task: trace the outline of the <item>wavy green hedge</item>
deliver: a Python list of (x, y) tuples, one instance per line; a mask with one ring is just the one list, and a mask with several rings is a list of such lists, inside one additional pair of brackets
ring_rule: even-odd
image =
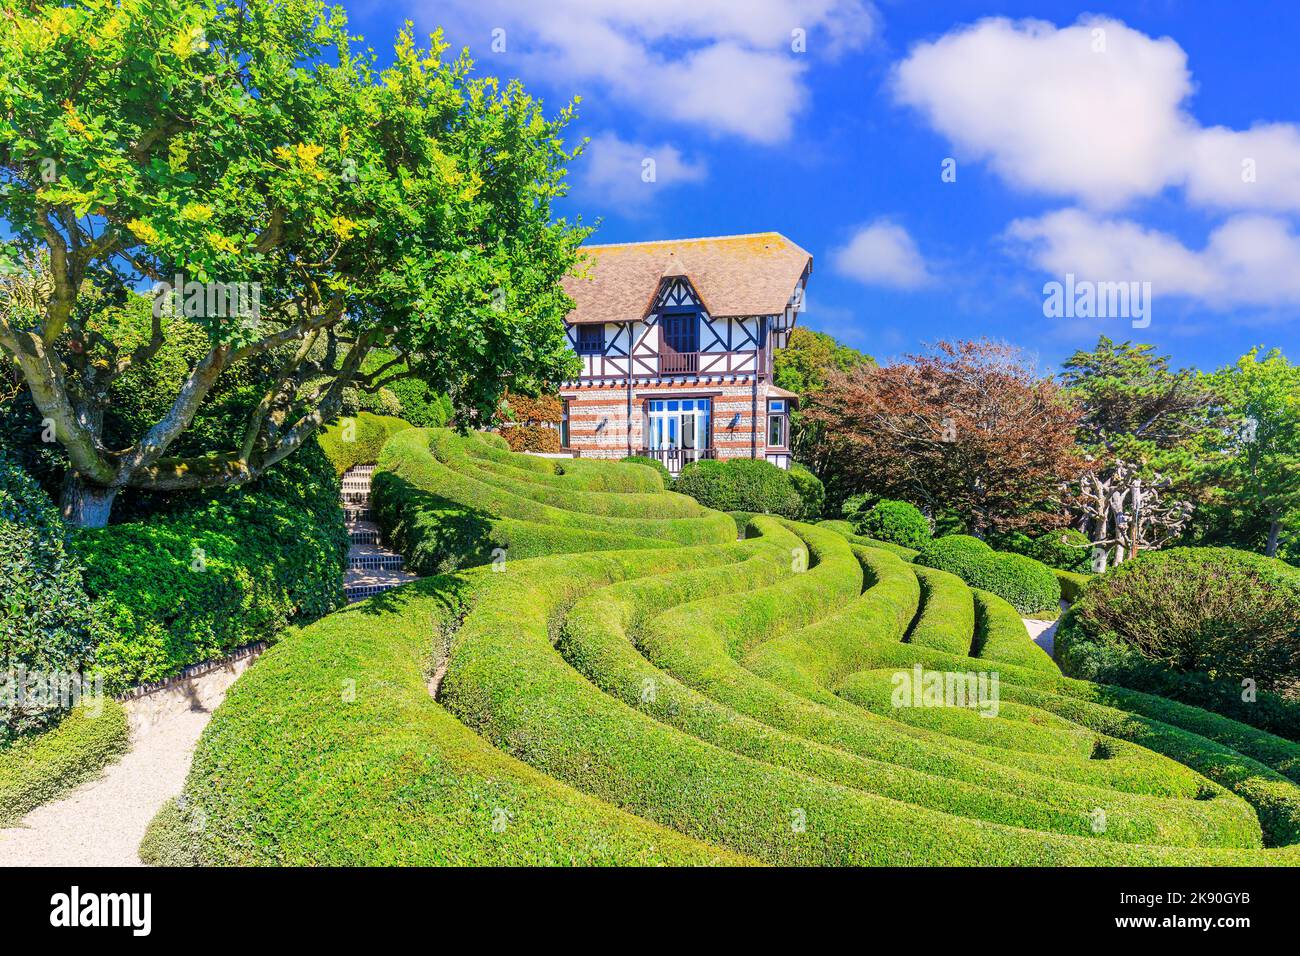
[[(639, 510), (683, 505), (646, 484), (660, 477), (637, 464), (559, 462), (511, 454), (475, 437), (411, 430), (387, 442), (375, 483), (383, 523), (409, 558), (435, 564), (453, 519), (490, 543), (511, 530), (533, 536), (496, 565), (432, 578), (370, 600), (289, 635), (237, 684), (200, 745), (184, 800), (161, 814), (146, 849), (152, 860), (233, 863), (532, 863), (753, 861), (772, 864), (985, 865), (1263, 865), (1300, 863), (1300, 746), (1231, 720), (1153, 696), (1064, 678), (1029, 638), (1017, 611), (1003, 599), (827, 524), (814, 526), (762, 516)], [(941, 693), (933, 701), (909, 692), (935, 676)], [(969, 700), (944, 697), (962, 686), (979, 691)], [(577, 535), (602, 535), (594, 548)], [(427, 679), (437, 671), (436, 702)]]
[(413, 426), (402, 419), (363, 411), (352, 417), (345, 417), (320, 430), (318, 437), (319, 444), (339, 476), (358, 465), (371, 464), (377, 461), (381, 450), (389, 437)]
[(104, 699), (97, 713), (85, 707), (74, 707), (52, 728), (38, 735), (22, 738), (8, 747), (0, 747), (0, 827), (13, 825), (31, 810), (96, 775), (101, 769), (128, 749), (129, 733), (125, 710), (112, 699)]
[(921, 549), (915, 559), (915, 563), (944, 570), (957, 575), (970, 586), (990, 591), (1012, 604), (1023, 615), (1050, 613), (1054, 616), (1059, 611), (1060, 587), (1053, 572), (1040, 562), (1023, 555), (996, 551), (979, 539), (965, 535), (950, 535), (935, 540)]

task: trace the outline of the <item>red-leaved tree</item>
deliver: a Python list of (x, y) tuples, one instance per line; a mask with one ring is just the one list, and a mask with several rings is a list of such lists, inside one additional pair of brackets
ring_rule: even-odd
[(947, 509), (963, 518), (975, 535), (1033, 526), (1052, 527), (1067, 521), (1064, 500), (1083, 466), (1075, 442), (1077, 410), (1052, 379), (1040, 376), (1017, 348), (985, 340), (939, 343), (929, 351), (882, 367), (865, 367), (831, 375), (826, 388), (810, 397), (805, 417), (822, 425), (843, 487), (913, 502), (935, 513)]

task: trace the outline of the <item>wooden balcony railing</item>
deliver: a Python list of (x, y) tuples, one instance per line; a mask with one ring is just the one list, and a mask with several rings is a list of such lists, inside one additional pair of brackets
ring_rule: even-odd
[(695, 374), (699, 370), (700, 352), (665, 352), (660, 354), (659, 359), (660, 374), (670, 375), (675, 374)]
[(675, 448), (653, 449), (643, 448), (637, 454), (641, 456), (655, 459), (662, 463), (671, 473), (676, 474), (686, 465), (698, 460), (712, 459), (716, 457), (715, 450), (711, 448), (696, 449), (692, 448)]

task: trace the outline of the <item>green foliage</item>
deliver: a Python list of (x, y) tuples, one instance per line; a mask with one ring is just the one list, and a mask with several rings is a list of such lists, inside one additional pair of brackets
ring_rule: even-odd
[(372, 464), (378, 461), (381, 449), (391, 436), (410, 427), (409, 423), (401, 419), (362, 412), (352, 418), (346, 417), (324, 428), (319, 435), (319, 444), (338, 475), (342, 475), (354, 466), (362, 464)]
[[(1263, 691), (1288, 686), (1300, 669), (1300, 572), (1278, 561), (1243, 552), (1219, 548), (1176, 548), (1163, 551), (1142, 553), (1096, 579), (1071, 609), (1070, 621), (1057, 637), (1058, 657), (1067, 673), (1148, 689), (1154, 676), (1164, 671), (1195, 675), (1233, 685), (1240, 699), (1241, 681), (1249, 679)], [(1231, 715), (1247, 721), (1252, 708), (1244, 705)]]
[[(438, 33), (421, 49), (409, 26), (397, 36), (389, 57), (376, 57), (340, 9), (312, 0), (223, 4), (200, 0), (89, 0), (70, 6), (35, 0), (10, 10), (0, 40), (0, 157), (7, 186), (0, 194), (6, 258), (47, 255), (54, 305), (28, 325), (0, 329), (0, 350), (15, 359), (43, 409), (59, 418), (58, 437), (81, 476), (101, 485), (118, 480), (106, 448), (122, 448), (150, 459), (125, 480), (133, 486), (167, 489), (220, 486), (270, 466), (312, 431), (317, 418), (330, 419), (370, 349), (388, 350), (437, 393), (454, 393), (470, 420), (490, 417), (508, 379), (557, 380), (577, 367), (561, 321), (572, 305), (561, 286), (588, 231), (552, 214), (551, 202), (566, 191), (568, 107), (550, 118), (519, 83), (475, 76), (468, 55), (450, 58)], [(194, 387), (159, 396), (183, 401), (176, 422), (186, 423), (213, 381), (266, 358), (286, 387), (269, 396), (278, 408), (226, 432), (217, 458), (172, 456), (175, 434), (132, 432), (125, 447), (106, 440), (95, 421), (109, 405), (101, 388), (64, 387), (79, 376), (100, 381), (122, 365), (147, 382), (158, 359), (118, 335), (102, 336), (90, 327), (83, 300), (133, 287), (142, 273), (170, 281), (256, 284), (262, 290), (256, 317), (185, 303), (187, 318), (206, 341), (208, 364)], [(328, 360), (302, 365), (297, 346), (329, 338)], [(304, 389), (305, 379), (322, 374), (338, 388)], [(77, 249), (67, 268), (49, 249)], [(379, 372), (367, 385), (389, 386), (391, 372)], [(36, 360), (35, 340), (50, 362)], [(162, 335), (185, 334), (173, 323)]]
[[(649, 489), (660, 477), (648, 466), (515, 456), (478, 437), (408, 429), (386, 444), (378, 473), (412, 497), (400, 520), (427, 513), (418, 495), (440, 496), (464, 513), (551, 532), (604, 534), (610, 547), (513, 561), (417, 581), (289, 634), (236, 684), (199, 746), (183, 801), (163, 811), (145, 850), (152, 862), (254, 864), (757, 862), (772, 864), (1245, 865), (1300, 863), (1300, 746), (1225, 717), (1120, 687), (1099, 686), (1063, 677), (1029, 639), (1015, 608), (989, 593), (969, 591), (957, 578), (845, 539), (840, 522), (816, 527), (754, 514), (745, 540), (684, 498)], [(943, 677), (998, 673), (997, 719), (987, 719), (982, 705), (912, 706), (895, 698), (896, 684), (921, 669)], [(357, 681), (356, 699), (339, 700), (343, 680)], [(397, 536), (409, 562), (420, 539)], [(1105, 807), (1108, 825), (1098, 833), (1092, 813)], [(690, 507), (670, 519), (635, 516)], [(428, 692), (428, 674), (440, 675), (436, 698)]]
[(820, 480), (807, 468), (797, 462), (792, 462), (787, 472), (790, 481), (803, 503), (796, 520), (815, 522), (821, 518), (826, 496), (825, 488)]
[(96, 642), (103, 637), (100, 611), (92, 606), (83, 588), (81, 566), (67, 546), (66, 531), (55, 507), (36, 484), (15, 461), (0, 455), (0, 747), (19, 735), (46, 728), (66, 711), (54, 694), (20, 695), (9, 683), (18, 679), (18, 671), (30, 672), (34, 683), (43, 675), (61, 674), (77, 680), (90, 668)]
[(955, 574), (972, 587), (987, 590), (1007, 601), (1023, 615), (1057, 611), (1059, 607), (1060, 587), (1050, 569), (1039, 562), (1022, 555), (995, 551), (980, 539), (963, 535), (950, 535), (935, 540), (923, 547), (915, 560), (917, 564), (941, 569)]
[(657, 473), (639, 464), (553, 460), (501, 451), (484, 443), (478, 433), (463, 437), (443, 430), (412, 430), (400, 434), (384, 447), (372, 485), (373, 508), (386, 538), (407, 556), (407, 565), (418, 574), (434, 574), (504, 558), (511, 561), (564, 552), (667, 547), (670, 543), (689, 544), (734, 540), (735, 528), (729, 516), (707, 511), (688, 497), (660, 491), (641, 491), (660, 482)]
[(1060, 528), (1041, 532), (1033, 537), (1020, 531), (996, 536), (991, 540), (998, 549), (1024, 555), (1035, 559), (1051, 568), (1080, 573), (1089, 572), (1091, 567), (1092, 545), (1087, 535), (1074, 528)]
[(766, 461), (736, 458), (723, 460), (703, 460), (687, 464), (673, 483), (673, 490), (690, 496), (705, 507), (723, 511), (746, 511), (797, 518), (804, 512), (805, 502), (786, 471)]
[(95, 775), (105, 766), (129, 748), (129, 731), (125, 710), (112, 699), (104, 698), (90, 706), (79, 706), (67, 712), (54, 726), (42, 733), (22, 738), (7, 746), (0, 746), (0, 828), (14, 825), (30, 810), (60, 795)]
[(802, 395), (823, 388), (830, 372), (848, 372), (855, 368), (877, 364), (872, 357), (839, 342), (827, 334), (799, 326), (792, 331), (787, 346), (776, 351), (773, 360), (773, 381), (777, 386)]
[(645, 456), (638, 456), (635, 455), (622, 457), (621, 462), (639, 464), (653, 468), (660, 475), (665, 489), (671, 487), (672, 478), (671, 474), (663, 462), (658, 459)]
[(863, 536), (900, 545), (907, 548), (920, 549), (931, 540), (931, 530), (928, 520), (915, 506), (905, 502), (883, 499), (864, 512), (858, 512), (852, 521), (856, 532)]
[(1094, 578), (1094, 575), (1060, 570), (1053, 568), (1053, 573), (1056, 577), (1061, 590), (1062, 599), (1069, 603), (1074, 603), (1079, 599), (1085, 589)]
[(311, 621), (340, 606), (348, 542), (339, 501), (339, 485), (328, 460), (314, 443), (247, 488), (215, 493), (174, 511), (157, 514), (144, 521), (77, 532), (73, 544), (85, 563), (85, 587), (104, 615), (110, 633), (97, 649), (96, 664), (114, 693), (137, 683), (163, 679), (194, 663), (216, 658), (242, 645), (275, 638), (288, 623)]

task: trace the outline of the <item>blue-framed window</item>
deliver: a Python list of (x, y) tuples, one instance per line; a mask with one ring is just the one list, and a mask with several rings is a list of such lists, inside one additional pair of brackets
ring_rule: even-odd
[(647, 444), (650, 449), (705, 449), (711, 446), (711, 400), (707, 398), (690, 399), (654, 400), (647, 401)]

